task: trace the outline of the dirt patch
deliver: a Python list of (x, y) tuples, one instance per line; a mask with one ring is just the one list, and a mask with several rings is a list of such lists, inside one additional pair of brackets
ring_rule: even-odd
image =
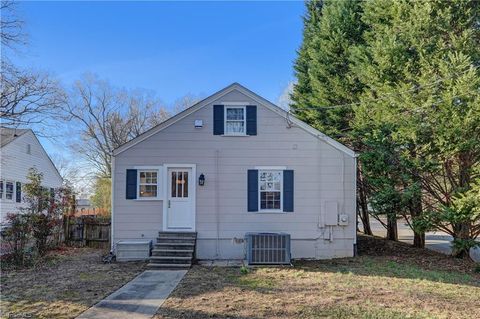
[(473, 272), (474, 264), (425, 250), (418, 250), (402, 244), (362, 237), (359, 242), (360, 257), (320, 261), (297, 261), (294, 267), (270, 267), (250, 269), (248, 273), (242, 273), (239, 268), (216, 268), (197, 266), (191, 269), (154, 318), (231, 318), (235, 319), (276, 318), (456, 318), (480, 318), (480, 309), (477, 304), (480, 299), (480, 274)]
[(398, 262), (406, 262), (420, 266), (425, 269), (450, 271), (455, 270), (456, 272), (467, 273), (477, 276), (476, 268), (479, 264), (467, 259), (460, 259), (427, 249), (416, 248), (406, 243), (387, 240), (383, 238), (372, 236), (358, 235), (358, 252), (360, 256), (379, 257)]
[(3, 271), (1, 280), (2, 288), (1, 312), (3, 317), (30, 318), (73, 318), (123, 285), (145, 269), (145, 262), (103, 264), (101, 260), (102, 250), (87, 248), (67, 248), (50, 253), (41, 263), (32, 268), (20, 270), (9, 270)]

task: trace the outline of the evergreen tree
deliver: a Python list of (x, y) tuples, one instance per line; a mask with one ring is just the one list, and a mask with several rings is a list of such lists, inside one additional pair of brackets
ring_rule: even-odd
[[(386, 145), (371, 150), (376, 153), (387, 147), (394, 150), (394, 162), (384, 163), (383, 170), (389, 171), (393, 164), (401, 174), (395, 182), (398, 193), (410, 199), (406, 204), (415, 225), (415, 240), (417, 245), (422, 245), (423, 231), (430, 228), (449, 230), (456, 240), (471, 242), (471, 221), (454, 219), (425, 223), (421, 222), (424, 216), (454, 216), (440, 213), (446, 210), (452, 211), (453, 199), (469, 189), (478, 176), (474, 173), (479, 164), (480, 154), (479, 71), (479, 31), (478, 27), (479, 3), (474, 1), (397, 1), (377, 0), (365, 2), (362, 20), (369, 26), (364, 35), (366, 45), (355, 52), (356, 73), (365, 86), (361, 106), (356, 109), (355, 125), (360, 129), (359, 137), (368, 145), (370, 136), (375, 136), (386, 127), (390, 130), (386, 135), (393, 139), (382, 139)], [(371, 195), (373, 199), (392, 188), (387, 187), (376, 190)], [(372, 184), (380, 176), (371, 170), (369, 174)], [(464, 249), (455, 252), (459, 255), (464, 255), (469, 251)]]
[[(351, 135), (351, 123), (353, 112), (350, 105), (330, 108), (328, 106), (335, 105), (357, 103), (363, 86), (352, 71), (351, 56), (354, 48), (363, 44), (362, 36), (365, 26), (361, 20), (362, 11), (361, 2), (357, 1), (331, 1), (321, 2), (315, 1), (306, 2), (307, 14), (304, 20), (304, 38), (295, 66), (297, 80), (292, 96), (293, 103), (291, 107), (296, 116), (328, 135), (340, 140), (358, 151), (361, 146)], [(357, 177), (358, 183), (358, 211), (365, 233), (372, 234), (370, 227), (366, 191), (367, 187), (360, 164)]]
[[(311, 66), (312, 56), (311, 58), (312, 51), (311, 50), (312, 42), (319, 30), (323, 2), (320, 0), (311, 0), (305, 2), (306, 8), (306, 13), (303, 19), (304, 28), (303, 29), (303, 41), (301, 47), (297, 52), (298, 56), (294, 65), (295, 74), (297, 81), (293, 88), (293, 92), (291, 96), (293, 103), (290, 107), (294, 110), (298, 109), (306, 105), (310, 105), (313, 94), (310, 81), (309, 70)], [(306, 120), (307, 116), (302, 112), (295, 112), (301, 119)]]
[[(361, 83), (357, 80), (356, 75), (352, 72), (350, 60), (352, 49), (363, 42), (362, 37), (364, 26), (361, 20), (361, 3), (357, 1), (325, 1), (322, 7), (315, 7), (322, 11), (314, 16), (312, 12), (306, 17), (314, 17), (307, 19), (304, 34), (304, 42), (300, 51), (296, 66), (298, 83), (294, 86), (293, 102), (292, 107), (295, 113), (310, 124), (326, 134), (344, 141), (349, 141), (350, 122), (353, 114), (351, 107), (344, 107), (326, 108), (325, 106), (341, 104), (348, 104), (358, 102), (358, 95), (362, 88)], [(308, 2), (307, 7), (309, 13), (315, 2)]]

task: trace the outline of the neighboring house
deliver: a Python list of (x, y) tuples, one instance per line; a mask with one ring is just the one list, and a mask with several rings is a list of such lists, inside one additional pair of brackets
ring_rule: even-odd
[(93, 208), (89, 199), (76, 199), (76, 212), (88, 211), (89, 210), (92, 208)]
[(84, 199), (76, 199), (75, 216), (79, 217), (80, 216), (106, 216), (110, 215), (110, 211), (108, 209), (100, 207), (94, 207), (91, 201), (88, 199), (82, 198)]
[(63, 180), (55, 166), (42, 146), (33, 131), (29, 129), (16, 129), (0, 127), (0, 134), (0, 202), (1, 224), (5, 223), (5, 218), (8, 213), (14, 213), (19, 212), (19, 209), (25, 205), (22, 193), (22, 186), (29, 181), (26, 179), (30, 169), (34, 167), (43, 174), (43, 186), (51, 189), (62, 186)]
[[(356, 155), (352, 150), (321, 133), (265, 99), (238, 84), (234, 83), (146, 132), (115, 150), (113, 159), (112, 248), (118, 253), (118, 243), (152, 240), (156, 243), (153, 258), (161, 259), (174, 254), (161, 254), (178, 239), (163, 240), (168, 237), (168, 231), (181, 236), (181, 232), (197, 232), (195, 254), (197, 259), (245, 259), (252, 246), (261, 249), (285, 244), (263, 242), (248, 243), (245, 239), (256, 233), (269, 233), (288, 234), (290, 238), (286, 237), (292, 258), (309, 258), (316, 259), (353, 256), (356, 242)], [(176, 263), (168, 259), (166, 263)], [(279, 238), (271, 237), (273, 242)]]

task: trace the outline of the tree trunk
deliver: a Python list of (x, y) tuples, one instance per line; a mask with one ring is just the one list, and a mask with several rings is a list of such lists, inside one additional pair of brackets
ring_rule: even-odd
[(374, 235), (371, 229), (367, 202), (365, 186), (362, 173), (360, 163), (357, 168), (357, 180), (358, 184), (357, 187), (357, 208), (358, 214), (362, 222), (363, 230), (366, 235)]
[(387, 239), (390, 240), (398, 241), (398, 231), (396, 214), (394, 213), (391, 213), (387, 214)]
[[(459, 158), (460, 162), (459, 169), (459, 188), (465, 189), (470, 187), (471, 178), (470, 174), (471, 164), (468, 153), (460, 153)], [(472, 238), (470, 232), (471, 226), (472, 226), (470, 222), (466, 221), (466, 222), (457, 223), (453, 225), (454, 239), (459, 240), (471, 240)], [(460, 258), (469, 258), (469, 248), (462, 245), (462, 248), (453, 250), (453, 256)]]
[[(454, 225), (453, 230), (454, 228), (454, 240), (469, 240), (471, 239), (470, 232), (470, 227), (471, 227), (470, 223), (466, 222), (462, 223), (459, 223)], [(469, 252), (469, 248), (467, 248), (464, 246), (461, 248), (453, 249), (452, 254), (454, 257), (461, 258), (470, 258)]]
[[(413, 198), (410, 209), (410, 214), (412, 218), (412, 222), (413, 221), (422, 214), (423, 208), (421, 195), (414, 198)], [(425, 247), (425, 233), (424, 231), (420, 231), (413, 229), (414, 233), (414, 238), (413, 245), (414, 247), (423, 248)]]
[(421, 233), (414, 232), (414, 237), (413, 246), (415, 247), (424, 248), (425, 246), (425, 232), (421, 232)]

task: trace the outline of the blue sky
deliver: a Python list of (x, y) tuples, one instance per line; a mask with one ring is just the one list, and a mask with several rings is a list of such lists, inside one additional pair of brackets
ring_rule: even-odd
[(292, 64), (301, 41), (302, 21), (304, 6), (302, 1), (287, 2), (21, 2), (20, 13), (25, 20), (30, 40), (27, 52), (20, 58), (19, 63), (49, 71), (68, 85), (85, 72), (93, 72), (117, 86), (133, 89), (140, 88), (155, 91), (160, 99), (169, 105), (185, 94), (208, 95), (233, 82), (239, 82), (274, 102), (293, 78)]
[[(234, 82), (238, 82), (275, 103), (293, 79), (293, 63), (302, 38), (302, 16), (304, 12), (304, 1), (254, 2), (45, 2), (19, 2), (19, 15), (25, 22), (26, 31), (29, 37), (28, 45), (14, 61), (20, 65), (46, 71), (58, 78), (67, 89), (85, 73), (95, 73), (115, 86), (128, 89), (143, 89), (154, 92), (167, 107), (171, 107), (176, 100), (186, 95), (205, 97)], [(48, 153), (54, 156), (78, 160), (66, 146), (66, 141), (40, 138)]]

